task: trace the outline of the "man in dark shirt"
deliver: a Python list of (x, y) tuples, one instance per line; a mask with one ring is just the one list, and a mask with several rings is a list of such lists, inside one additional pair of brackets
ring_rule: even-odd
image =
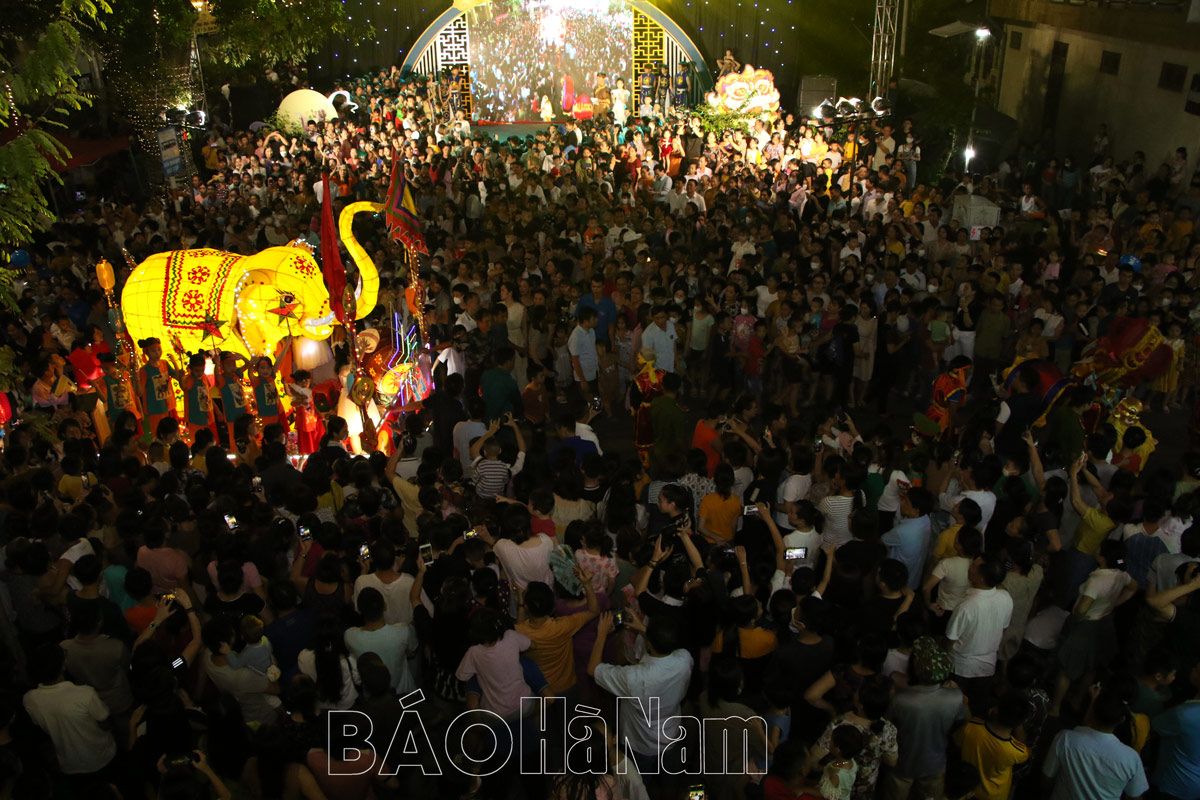
[(1040, 385), (1040, 380), (1036, 369), (1030, 365), (1025, 364), (1018, 367), (1014, 372), (1010, 388), (1011, 394), (1002, 405), (1002, 415), (1008, 414), (999, 421), (1001, 426), (995, 440), (995, 450), (1002, 458), (1018, 457), (1025, 452), (1026, 446), (1022, 439), (1023, 434), (1042, 415), (1042, 399), (1037, 390)]

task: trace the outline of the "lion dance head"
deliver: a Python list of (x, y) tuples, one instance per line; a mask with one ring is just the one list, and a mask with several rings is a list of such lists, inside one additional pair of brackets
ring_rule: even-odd
[(775, 88), (773, 75), (771, 71), (746, 65), (741, 73), (731, 73), (719, 78), (713, 91), (706, 94), (706, 100), (710, 107), (716, 110), (748, 115), (775, 114), (780, 108), (780, 92)]

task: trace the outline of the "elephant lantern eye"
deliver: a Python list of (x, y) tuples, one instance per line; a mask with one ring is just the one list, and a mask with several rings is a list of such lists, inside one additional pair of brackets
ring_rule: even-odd
[(286, 294), (283, 298), (284, 304), (292, 304), (295, 300), (294, 296), (290, 294)]

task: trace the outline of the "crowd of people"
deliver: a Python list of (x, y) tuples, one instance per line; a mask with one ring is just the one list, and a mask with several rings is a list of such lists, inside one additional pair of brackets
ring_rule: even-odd
[[(1200, 534), (1192, 525), (1200, 482), (1200, 455), (1179, 441), (1181, 409), (1196, 402), (1200, 184), (1182, 151), (1162, 163), (1098, 137), (1066, 158), (1031, 150), (982, 174), (947, 175), (920, 161), (920, 134), (909, 120), (884, 117), (842, 135), (831, 122), (785, 113), (742, 130), (704, 131), (696, 117), (599, 119), (499, 141), (442, 112), (424, 79), (406, 80), (394, 69), (347, 83), (359, 111), (291, 134), (214, 129), (200, 146), (190, 187), (137, 203), (100, 192), (27, 247), (32, 264), (2, 327), (4, 443), (0, 472), (0, 794), (6, 797), (223, 798), (514, 797), (543, 798), (1081, 798), (1200, 797)], [(402, 157), (430, 253), (419, 264), (435, 390), (420, 407), (381, 415), (379, 440), (351, 433), (336, 374), (351, 372), (345, 335), (335, 335), (331, 359), (302, 373), (281, 358), (282, 382), (308, 390), (311, 402), (235, 422), (213, 374), (240, 363), (221, 354), (182, 354), (170, 370), (188, 390), (178, 416), (150, 403), (156, 384), (135, 360), (134, 397), (120, 395), (122, 359), (130, 359), (92, 268), (102, 256), (117, 267), (117, 298), (131, 258), (202, 246), (241, 254), (320, 235), (320, 204), (384, 199), (394, 155)], [(1167, 370), (1131, 390), (1147, 407), (1141, 421), (1116, 420), (1094, 386), (1070, 385), (1047, 414), (1037, 365), (1070, 368), (1099, 336), (1128, 317), (1147, 321), (1175, 353)], [(406, 310), (407, 261), (378, 220), (358, 219), (354, 232), (381, 272), (379, 311), (359, 323), (384, 341)], [(353, 709), (369, 718), (373, 745), (330, 746), (331, 715)], [(974, 232), (950, 212), (964, 192), (999, 204), (1000, 224)], [(325, 433), (305, 447), (293, 432), (315, 416)], [(551, 769), (520, 769), (542, 746)], [(465, 731), (458, 715), (473, 709), (481, 724)], [(142, 342), (153, 366), (166, 344)]]

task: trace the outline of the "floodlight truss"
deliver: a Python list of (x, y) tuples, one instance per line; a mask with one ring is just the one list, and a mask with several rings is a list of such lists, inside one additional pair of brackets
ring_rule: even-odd
[(900, 0), (876, 0), (875, 15), (872, 44), (869, 97), (885, 96), (889, 80), (895, 72), (895, 57), (900, 6)]

